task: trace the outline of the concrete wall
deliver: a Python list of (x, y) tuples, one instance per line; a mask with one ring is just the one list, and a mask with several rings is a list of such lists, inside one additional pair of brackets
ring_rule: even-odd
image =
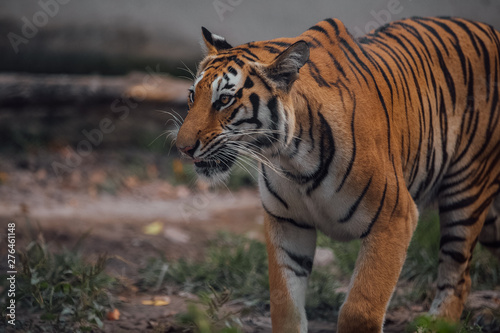
[[(200, 27), (205, 26), (210, 30), (224, 36), (233, 44), (299, 34), (318, 21), (328, 17), (339, 17), (356, 34), (377, 26), (387, 19), (394, 20), (415, 15), (424, 16), (447, 15), (464, 17), (489, 23), (500, 29), (500, 1), (488, 0), (471, 1), (467, 0), (356, 0), (342, 1), (320, 0), (311, 1), (289, 0), (207, 0), (55, 0), (0, 0), (0, 53), (6, 56), (13, 63), (12, 68), (25, 66), (29, 68), (34, 62), (41, 62), (42, 68), (55, 55), (66, 54), (76, 56), (84, 54), (114, 56), (125, 56), (125, 63), (135, 59), (183, 59), (189, 63), (200, 56)], [(36, 32), (27, 28), (31, 23), (35, 28)], [(42, 56), (48, 58), (41, 61)]]

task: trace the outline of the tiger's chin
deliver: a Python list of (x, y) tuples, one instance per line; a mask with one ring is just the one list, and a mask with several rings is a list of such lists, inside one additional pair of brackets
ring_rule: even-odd
[(232, 155), (225, 156), (222, 158), (216, 158), (208, 160), (199, 160), (194, 162), (194, 168), (196, 172), (200, 179), (214, 185), (220, 183), (224, 183), (229, 178), (231, 170), (234, 164), (237, 157), (236, 152)]

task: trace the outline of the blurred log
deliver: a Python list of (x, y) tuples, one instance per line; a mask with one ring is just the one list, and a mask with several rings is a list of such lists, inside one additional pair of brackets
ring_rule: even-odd
[(157, 102), (178, 105), (186, 104), (188, 89), (192, 82), (163, 75), (134, 72), (126, 76), (73, 75), (44, 75), (22, 74), (0, 74), (0, 105), (42, 105), (65, 104), (96, 104), (109, 103), (114, 100), (130, 98), (135, 101), (146, 102)]

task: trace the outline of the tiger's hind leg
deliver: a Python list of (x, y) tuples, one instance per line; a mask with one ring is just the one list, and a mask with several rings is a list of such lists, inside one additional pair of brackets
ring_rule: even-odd
[(498, 195), (490, 209), (482, 230), (480, 234), (479, 239), (480, 244), (487, 248), (489, 250), (500, 260), (500, 195)]
[(437, 286), (437, 292), (430, 309), (430, 314), (455, 321), (459, 320), (466, 300), (471, 288), (470, 269), (470, 263), (473, 250), (490, 211), (495, 194), (498, 190), (498, 182), (488, 181), (486, 177), (484, 182), (472, 186), (467, 182), (459, 187), (449, 188), (439, 196), (439, 204), (441, 232)]

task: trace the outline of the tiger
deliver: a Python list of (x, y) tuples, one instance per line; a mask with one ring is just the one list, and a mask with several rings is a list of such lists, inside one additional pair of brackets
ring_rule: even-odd
[(240, 156), (257, 160), (259, 189), (265, 218), (264, 226), (269, 269), (270, 310), (273, 332), (308, 332), (305, 305), (307, 282), (312, 270), (318, 230), (337, 241), (362, 240), (357, 260), (337, 321), (337, 332), (382, 332), (389, 301), (394, 291), (421, 210), (432, 203), (438, 207), (440, 224), (439, 262), (436, 293), (428, 312), (432, 316), (458, 322), (471, 287), (470, 266), (472, 252), (478, 240), (500, 258), (500, 85), (500, 33), (489, 25), (456, 17), (413, 17), (389, 23), (361, 37), (354, 38), (340, 20), (331, 18), (319, 22), (298, 36), (251, 42), (234, 47), (224, 38), (202, 27), (202, 37), (206, 48), (188, 95), (188, 112), (177, 134), (176, 145), (181, 154), (193, 160), (196, 173), (203, 179), (214, 182), (225, 181)]

